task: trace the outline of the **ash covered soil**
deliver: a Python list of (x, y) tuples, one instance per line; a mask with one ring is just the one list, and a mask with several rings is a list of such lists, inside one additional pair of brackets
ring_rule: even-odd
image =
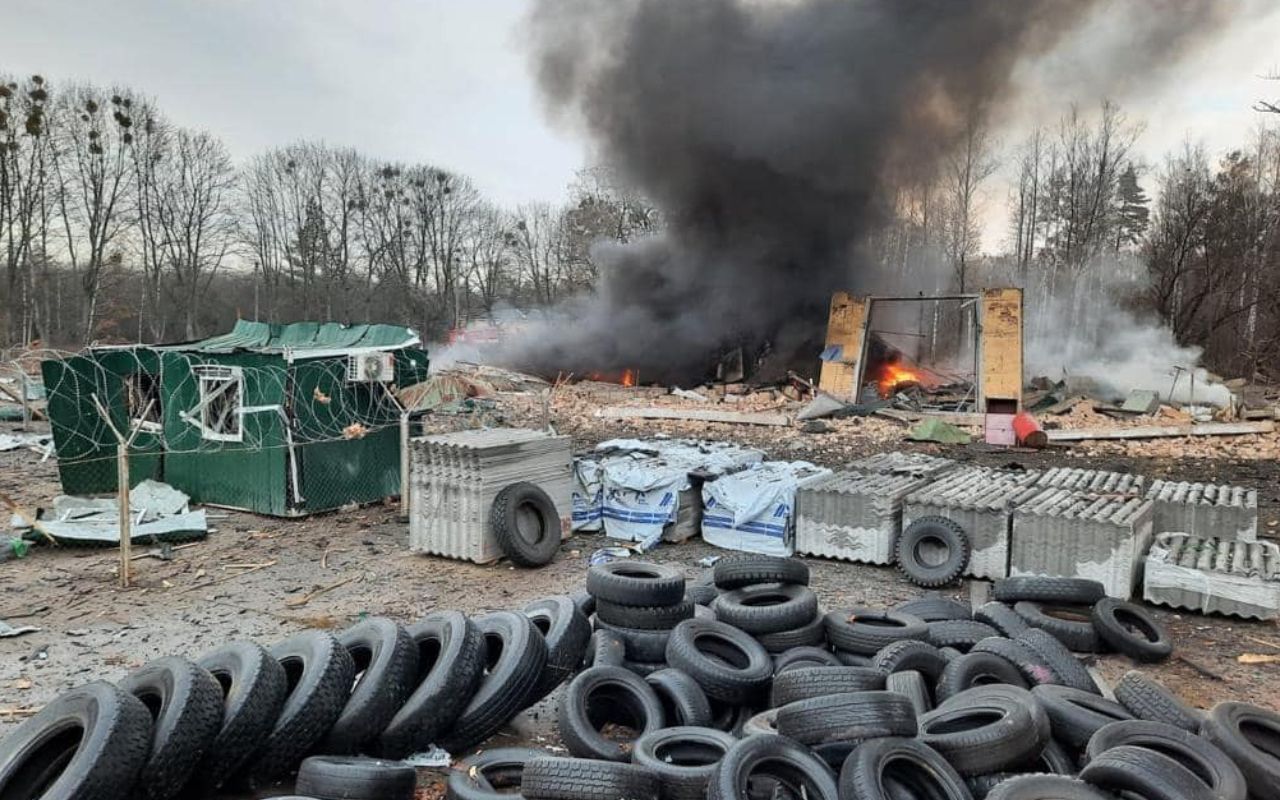
[[(339, 629), (364, 615), (383, 615), (408, 623), (436, 609), (457, 608), (469, 613), (518, 608), (542, 596), (574, 592), (584, 586), (588, 555), (608, 542), (599, 535), (579, 535), (565, 541), (555, 562), (539, 570), (517, 570), (504, 563), (484, 566), (410, 554), (406, 528), (391, 506), (375, 506), (292, 521), (212, 510), (214, 532), (198, 545), (176, 552), (172, 561), (135, 560), (133, 586), (119, 589), (115, 550), (35, 547), (27, 559), (0, 563), (0, 618), (14, 625), (36, 625), (41, 631), (0, 640), (0, 737), (21, 719), (13, 710), (37, 708), (64, 690), (94, 679), (116, 680), (152, 658), (173, 654), (192, 656), (237, 637), (269, 644), (308, 627)], [(1280, 461), (1259, 455), (1275, 442), (1252, 445), (1243, 439), (1186, 443), (1184, 449), (1113, 446), (1032, 452), (988, 449), (980, 445), (947, 447), (904, 442), (902, 426), (883, 420), (837, 420), (826, 434), (806, 434), (794, 429), (704, 423), (642, 422), (621, 424), (593, 417), (591, 407), (602, 400), (571, 391), (546, 402), (525, 397), (506, 398), (495, 411), (431, 420), (435, 430), (489, 424), (553, 426), (583, 450), (606, 438), (663, 434), (731, 440), (763, 448), (771, 459), (801, 459), (836, 468), (858, 456), (895, 449), (918, 450), (985, 465), (1093, 467), (1182, 480), (1223, 481), (1258, 488), (1262, 534), (1280, 536)], [(1280, 664), (1244, 665), (1236, 660), (1243, 653), (1280, 654), (1280, 635), (1275, 624), (1155, 610), (1171, 630), (1180, 658), (1145, 668), (1197, 708), (1231, 698), (1280, 709)], [(892, 569), (812, 559), (813, 585), (825, 608), (892, 605), (922, 594)], [(0, 489), (27, 510), (49, 505), (59, 490), (55, 464), (27, 450), (0, 454)], [(558, 747), (553, 715), (557, 693), (519, 718), (500, 743)], [(691, 578), (700, 574), (699, 558), (722, 552), (696, 541), (660, 547), (645, 558), (679, 567)], [(1121, 655), (1099, 656), (1098, 669), (1112, 682), (1137, 665)], [(438, 796), (440, 772), (422, 771), (425, 796)], [(968, 586), (950, 588), (948, 595), (964, 599)]]

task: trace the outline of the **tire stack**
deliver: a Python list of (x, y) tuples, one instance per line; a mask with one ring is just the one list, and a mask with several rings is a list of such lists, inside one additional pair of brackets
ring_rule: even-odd
[[(898, 800), (912, 796), (937, 800), (1107, 800), (1121, 795), (1160, 800), (1253, 800), (1280, 796), (1280, 714), (1242, 703), (1220, 703), (1206, 714), (1189, 709), (1160, 684), (1131, 671), (1107, 700), (1073, 652), (1021, 603), (1034, 603), (1045, 616), (1079, 623), (1058, 607), (1090, 612), (1098, 642), (1144, 661), (1167, 636), (1140, 607), (1105, 600), (1091, 582), (1058, 578), (1015, 579), (996, 584), (996, 601), (975, 611), (941, 596), (927, 596), (892, 609), (856, 608), (821, 614), (799, 561), (748, 556), (729, 558), (692, 587), (670, 568), (630, 561), (591, 568), (587, 596), (546, 598), (518, 612), (498, 611), (472, 618), (455, 611), (438, 612), (407, 628), (378, 617), (362, 621), (336, 636), (311, 630), (267, 648), (248, 642), (231, 643), (195, 660), (158, 659), (114, 685), (98, 681), (62, 695), (0, 742), (0, 797), (171, 798), (272, 783), (296, 770), (299, 797), (410, 800), (416, 775), (410, 766), (357, 754), (397, 758), (438, 745), (459, 756), (480, 747), (449, 773), (448, 795), (455, 800), (499, 800), (514, 793), (531, 800)], [(483, 746), (512, 717), (572, 677), (555, 702), (561, 737), (569, 758), (534, 749)], [(84, 728), (75, 743), (57, 734), (71, 726)], [(770, 636), (795, 635), (785, 650)], [(1072, 628), (1071, 644), (1087, 641)]]

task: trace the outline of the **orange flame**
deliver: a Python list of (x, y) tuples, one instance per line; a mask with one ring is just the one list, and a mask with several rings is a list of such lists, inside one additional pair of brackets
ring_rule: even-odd
[(898, 364), (892, 363), (887, 363), (881, 366), (881, 373), (877, 381), (878, 392), (882, 398), (889, 398), (899, 386), (920, 382), (920, 375)]
[(623, 373), (620, 383), (625, 387), (633, 387), (636, 385), (637, 375), (636, 371), (632, 369), (626, 369)]
[(638, 373), (635, 369), (627, 369), (620, 372), (594, 372), (588, 373), (587, 378), (592, 381), (618, 384), (625, 387), (633, 387), (637, 385)]

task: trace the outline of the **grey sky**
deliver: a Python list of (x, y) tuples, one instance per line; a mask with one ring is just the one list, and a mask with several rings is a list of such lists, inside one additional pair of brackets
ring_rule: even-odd
[[(237, 158), (303, 138), (353, 146), (380, 158), (433, 163), (471, 175), (487, 195), (503, 204), (561, 199), (574, 171), (585, 162), (586, 145), (570, 131), (555, 130), (544, 117), (527, 69), (519, 24), (529, 0), (0, 0), (0, 71), (26, 75), (38, 71), (55, 81), (78, 79), (127, 85), (157, 98), (166, 113), (181, 124), (207, 129), (224, 138)], [(1249, 107), (1258, 96), (1280, 97), (1280, 82), (1268, 83), (1257, 76), (1280, 67), (1280, 2), (1249, 0), (1241, 4), (1270, 11), (1230, 27), (1164, 76), (1153, 91), (1132, 78), (1118, 99), (1133, 119), (1147, 123), (1138, 151), (1153, 166), (1186, 138), (1204, 141), (1214, 153), (1244, 142), (1260, 118)], [(1093, 106), (1097, 98), (1071, 96), (1032, 70), (1025, 81), (1024, 118), (1050, 122), (1072, 98)], [(987, 192), (988, 246), (998, 245), (1007, 188), (994, 183)], [(1049, 68), (1059, 77), (1087, 70), (1087, 51), (1060, 59)], [(1019, 130), (1001, 134), (1006, 145), (1017, 141)]]
[(381, 158), (434, 163), (470, 174), (488, 196), (505, 205), (540, 199), (557, 200), (583, 161), (581, 144), (571, 136), (557, 134), (544, 121), (519, 41), (519, 26), (527, 0), (61, 0), (0, 0), (0, 72), (27, 74), (38, 71), (53, 80), (81, 79), (126, 85), (157, 98), (162, 109), (180, 124), (208, 129), (223, 138), (237, 158), (303, 138), (351, 146)]

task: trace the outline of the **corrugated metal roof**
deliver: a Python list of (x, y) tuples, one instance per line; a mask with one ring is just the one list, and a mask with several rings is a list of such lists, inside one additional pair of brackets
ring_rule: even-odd
[(194, 342), (170, 345), (163, 349), (215, 353), (246, 351), (269, 353), (291, 352), (303, 357), (362, 350), (388, 350), (414, 346), (420, 343), (419, 337), (412, 329), (400, 326), (381, 324), (346, 325), (338, 323), (303, 322), (284, 324), (274, 324), (244, 320), (238, 320), (230, 332)]

